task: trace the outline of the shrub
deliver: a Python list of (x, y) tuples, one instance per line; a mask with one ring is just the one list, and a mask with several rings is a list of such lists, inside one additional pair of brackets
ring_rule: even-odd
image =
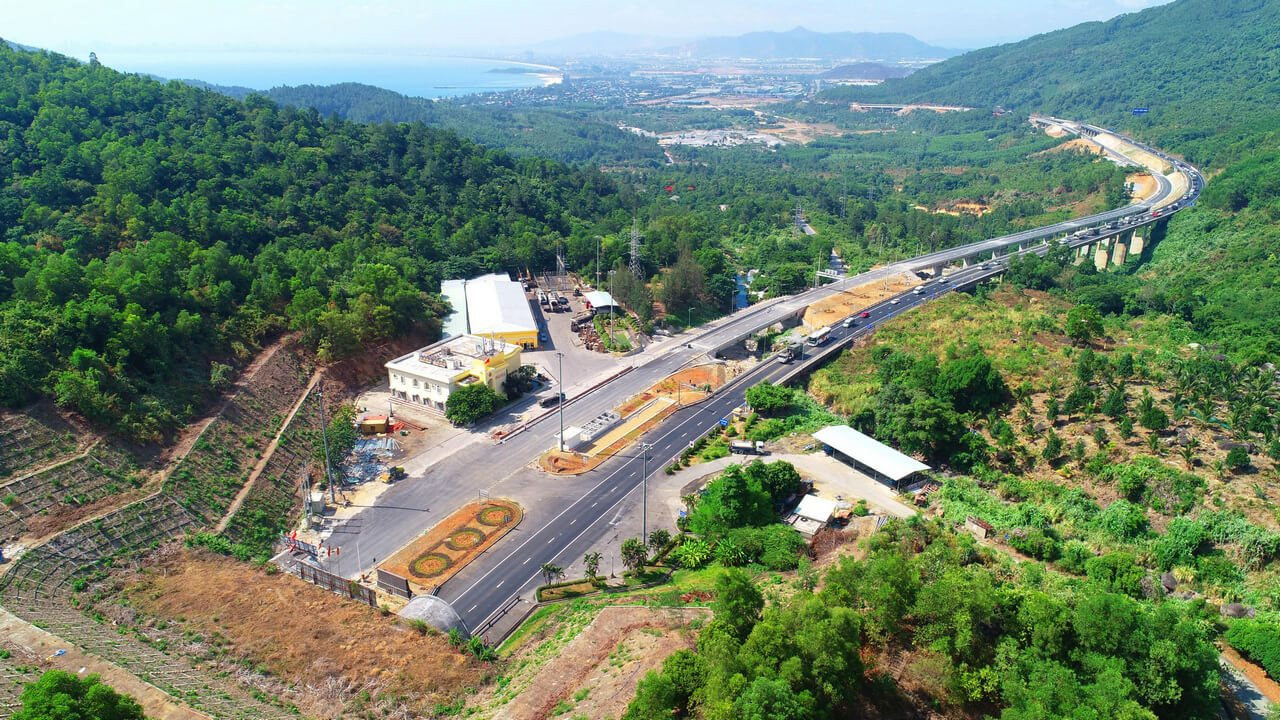
[(1079, 575), (1084, 574), (1086, 570), (1086, 563), (1094, 557), (1094, 553), (1086, 543), (1076, 540), (1066, 542), (1062, 549), (1061, 556), (1057, 563), (1058, 567), (1067, 572)]
[(1233, 447), (1226, 456), (1225, 461), (1226, 466), (1234, 472), (1238, 472), (1249, 467), (1251, 463), (1250, 457), (1247, 451), (1241, 447)]
[(1226, 640), (1244, 655), (1261, 665), (1273, 679), (1280, 678), (1280, 629), (1273, 624), (1251, 619), (1240, 619), (1231, 623), (1225, 634)]
[(1179, 517), (1170, 522), (1164, 534), (1159, 537), (1155, 543), (1154, 552), (1158, 567), (1162, 570), (1167, 570), (1173, 567), (1192, 564), (1195, 555), (1207, 539), (1207, 533), (1204, 527), (1195, 519)]
[(712, 559), (712, 548), (705, 540), (687, 538), (668, 555), (669, 560), (680, 567), (688, 569), (696, 569), (704, 566)]
[(1134, 539), (1146, 532), (1148, 525), (1147, 517), (1143, 508), (1131, 502), (1122, 499), (1114, 502), (1105, 509), (1097, 519), (1098, 527), (1108, 534), (1117, 539), (1124, 540)]
[(1048, 531), (1037, 528), (1027, 530), (1020, 530), (1010, 534), (1009, 542), (1012, 547), (1020, 552), (1037, 559), (1047, 561), (1054, 561), (1059, 555), (1059, 545), (1057, 539), (1052, 535), (1052, 531)]

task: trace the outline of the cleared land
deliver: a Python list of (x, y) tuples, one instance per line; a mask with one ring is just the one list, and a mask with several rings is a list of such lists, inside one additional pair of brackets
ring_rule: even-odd
[[(369, 607), (345, 599), (285, 573), (270, 574), (241, 562), (203, 552), (183, 551), (129, 579), (120, 596), (137, 615), (133, 622), (145, 631), (195, 649), (200, 647), (207, 658), (230, 666), (244, 662), (263, 669), (290, 685), (285, 694), (307, 715), (321, 717), (353, 716), (365, 708), (391, 709), (402, 702), (411, 711), (422, 712), (482, 683), (486, 666), (454, 649), (442, 635), (415, 631)], [(369, 700), (361, 700), (361, 692), (368, 692)]]
[(546, 472), (562, 475), (580, 474), (591, 470), (626, 447), (637, 437), (663, 420), (680, 407), (687, 406), (709, 397), (704, 388), (717, 389), (728, 380), (729, 370), (725, 365), (716, 363), (684, 369), (662, 380), (645, 390), (631, 397), (614, 409), (624, 420), (586, 449), (579, 453), (550, 450), (539, 457), (539, 466)]
[(904, 273), (894, 277), (858, 286), (824, 299), (811, 305), (805, 312), (802, 324), (809, 330), (815, 330), (841, 321), (850, 315), (867, 307), (920, 284), (921, 280), (912, 273)]
[(589, 626), (553, 658), (549, 659), (535, 672), (519, 675), (513, 682), (527, 683), (511, 701), (498, 709), (491, 717), (509, 720), (539, 720), (555, 715), (602, 720), (619, 717), (635, 694), (636, 685), (646, 672), (659, 668), (666, 657), (676, 650), (693, 647), (696, 632), (689, 626), (693, 619), (710, 620), (710, 611), (704, 608), (607, 607), (601, 609)]

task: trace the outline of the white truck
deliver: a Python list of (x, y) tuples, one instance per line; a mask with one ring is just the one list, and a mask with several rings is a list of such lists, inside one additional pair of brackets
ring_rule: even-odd
[(763, 441), (756, 441), (736, 440), (730, 442), (729, 449), (732, 454), (755, 455), (763, 455), (767, 454)]

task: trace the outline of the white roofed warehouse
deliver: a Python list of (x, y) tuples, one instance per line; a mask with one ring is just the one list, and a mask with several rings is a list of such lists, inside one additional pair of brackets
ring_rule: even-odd
[(450, 301), (453, 311), (443, 322), (443, 335), (448, 337), (467, 334), (486, 337), (516, 345), (527, 350), (538, 348), (538, 325), (522, 285), (501, 273), (481, 276), (467, 280), (459, 279), (443, 281), (440, 292)]
[(812, 436), (823, 444), (828, 454), (879, 480), (891, 483), (897, 487), (917, 473), (930, 470), (929, 466), (846, 425), (824, 427)]

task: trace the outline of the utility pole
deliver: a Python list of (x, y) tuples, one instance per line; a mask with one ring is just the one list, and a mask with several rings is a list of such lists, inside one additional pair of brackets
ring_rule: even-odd
[(611, 346), (614, 341), (614, 307), (616, 304), (616, 299), (613, 295), (613, 277), (615, 270), (611, 269), (608, 276), (609, 280), (610, 309), (609, 322), (609, 342)]
[(597, 240), (597, 254), (595, 268), (596, 279), (594, 289), (599, 290), (600, 286), (600, 258), (601, 252), (602, 236), (597, 235), (595, 239)]
[(565, 450), (564, 433), (564, 425), (563, 408), (566, 400), (563, 376), (563, 361), (564, 353), (557, 351), (557, 356), (559, 365), (558, 378), (557, 377), (558, 385), (557, 391), (559, 394), (559, 421), (560, 425), (559, 442), (559, 450), (562, 454)]
[(640, 448), (642, 453), (642, 541), (647, 544), (648, 543), (647, 522), (647, 476), (648, 478), (647, 463), (649, 450), (654, 446), (649, 443), (641, 443)]
[(327, 440), (327, 421), (325, 415), (325, 407), (323, 381), (317, 385), (317, 393), (319, 398), (320, 408), (320, 417), (324, 452), (326, 480), (329, 486), (332, 501), (337, 507), (336, 488), (332, 477), (328, 443)]

